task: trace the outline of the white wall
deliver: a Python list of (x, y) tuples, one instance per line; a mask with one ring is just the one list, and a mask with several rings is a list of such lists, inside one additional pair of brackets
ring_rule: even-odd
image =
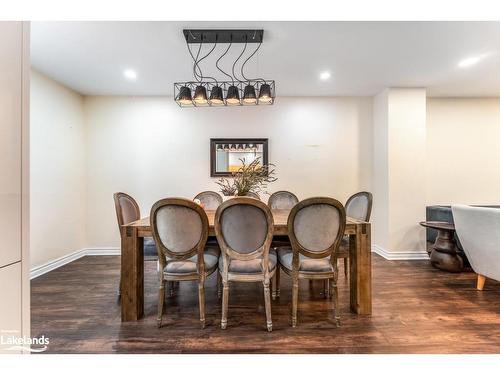
[(31, 261), (32, 267), (40, 265), (85, 247), (86, 223), (86, 159), (83, 96), (32, 70), (31, 89), (31, 235)]
[(329, 195), (345, 201), (351, 194), (362, 189), (370, 189), (371, 177), (371, 148), (372, 98), (279, 98), (274, 106), (181, 109), (168, 97), (85, 97), (85, 109), (88, 140), (87, 169), (88, 196), (87, 229), (87, 247), (119, 246), (119, 238), (112, 198), (114, 191), (125, 191), (136, 197), (145, 216), (156, 200), (168, 196), (192, 197), (201, 190), (216, 189), (215, 179), (209, 177), (209, 138), (214, 137), (268, 137), (270, 161), (276, 163), (279, 180), (270, 187), (271, 192), (280, 189), (291, 189), (301, 198), (317, 195)]
[(412, 257), (414, 253), (425, 253), (425, 242), (424, 231), (417, 223), (425, 218), (425, 205), (426, 201), (425, 184), (426, 130), (426, 94), (425, 89), (412, 88), (391, 88), (382, 92), (374, 98), (373, 177), (374, 197), (374, 243), (385, 252)]
[(500, 98), (429, 98), (427, 102), (427, 201), (428, 205), (457, 203), (468, 204), (500, 204)]

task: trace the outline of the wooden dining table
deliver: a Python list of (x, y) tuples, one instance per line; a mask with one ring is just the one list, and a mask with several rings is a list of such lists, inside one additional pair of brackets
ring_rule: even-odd
[[(152, 233), (149, 216), (122, 226), (121, 236), (121, 321), (134, 321), (142, 318), (144, 314), (144, 266), (143, 243), (144, 237), (152, 237)], [(370, 223), (347, 217), (345, 231), (345, 235), (349, 235), (349, 264), (350, 310), (358, 314), (371, 314), (372, 308), (371, 277), (371, 228)], [(290, 210), (272, 210), (274, 222), (274, 236), (288, 235), (287, 221)], [(206, 210), (209, 222), (209, 236), (215, 236), (214, 224), (215, 210)]]

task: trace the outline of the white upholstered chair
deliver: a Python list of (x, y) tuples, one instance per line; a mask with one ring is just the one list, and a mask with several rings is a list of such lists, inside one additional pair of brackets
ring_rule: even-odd
[(453, 218), (457, 235), (471, 266), (478, 276), (477, 281), (477, 289), (482, 291), (486, 278), (488, 278), (500, 281), (500, 209), (496, 208), (475, 207), (462, 205), (454, 205), (452, 208)]

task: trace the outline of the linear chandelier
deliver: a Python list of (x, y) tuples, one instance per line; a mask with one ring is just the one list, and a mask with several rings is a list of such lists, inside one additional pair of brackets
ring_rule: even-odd
[[(273, 105), (275, 98), (275, 80), (265, 80), (261, 78), (246, 78), (244, 71), (245, 65), (257, 52), (262, 44), (263, 38), (263, 30), (240, 30), (183, 30), (189, 53), (193, 61), (193, 71), (194, 81), (178, 82), (174, 84), (174, 98), (177, 104), (181, 107), (241, 106), (248, 105)], [(227, 44), (228, 46), (216, 61), (215, 68), (230, 80), (219, 80), (213, 77), (204, 75), (199, 64), (214, 51), (218, 44)], [(218, 65), (234, 44), (243, 44), (243, 49), (232, 65), (231, 75), (225, 71)], [(240, 79), (235, 72), (236, 65), (246, 52), (248, 44), (259, 44), (240, 65)], [(212, 48), (204, 55), (200, 56), (203, 44), (213, 44)], [(193, 52), (190, 45), (198, 45), (197, 51)]]

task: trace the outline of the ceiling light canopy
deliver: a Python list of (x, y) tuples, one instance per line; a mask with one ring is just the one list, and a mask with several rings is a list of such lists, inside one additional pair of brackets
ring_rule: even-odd
[[(193, 70), (194, 81), (174, 83), (174, 99), (180, 107), (221, 106), (273, 104), (275, 97), (275, 82), (271, 80), (265, 80), (261, 78), (246, 78), (244, 70), (245, 65), (257, 52), (262, 44), (263, 38), (263, 30), (183, 30), (188, 50), (193, 62)], [(200, 63), (214, 51), (218, 44), (228, 44), (217, 60), (214, 67), (228, 79), (223, 81), (211, 76), (204, 75), (201, 68)], [(231, 75), (218, 65), (234, 44), (243, 44), (243, 48), (238, 57), (232, 64)], [(236, 74), (235, 69), (238, 63), (246, 53), (249, 44), (257, 44), (257, 46), (241, 64), (239, 70), (240, 77)], [(202, 47), (206, 44), (212, 44), (207, 53), (202, 53)], [(190, 48), (193, 44), (198, 46), (194, 51)], [(193, 91), (195, 96), (190, 96)], [(206, 97), (209, 91), (210, 96)]]

